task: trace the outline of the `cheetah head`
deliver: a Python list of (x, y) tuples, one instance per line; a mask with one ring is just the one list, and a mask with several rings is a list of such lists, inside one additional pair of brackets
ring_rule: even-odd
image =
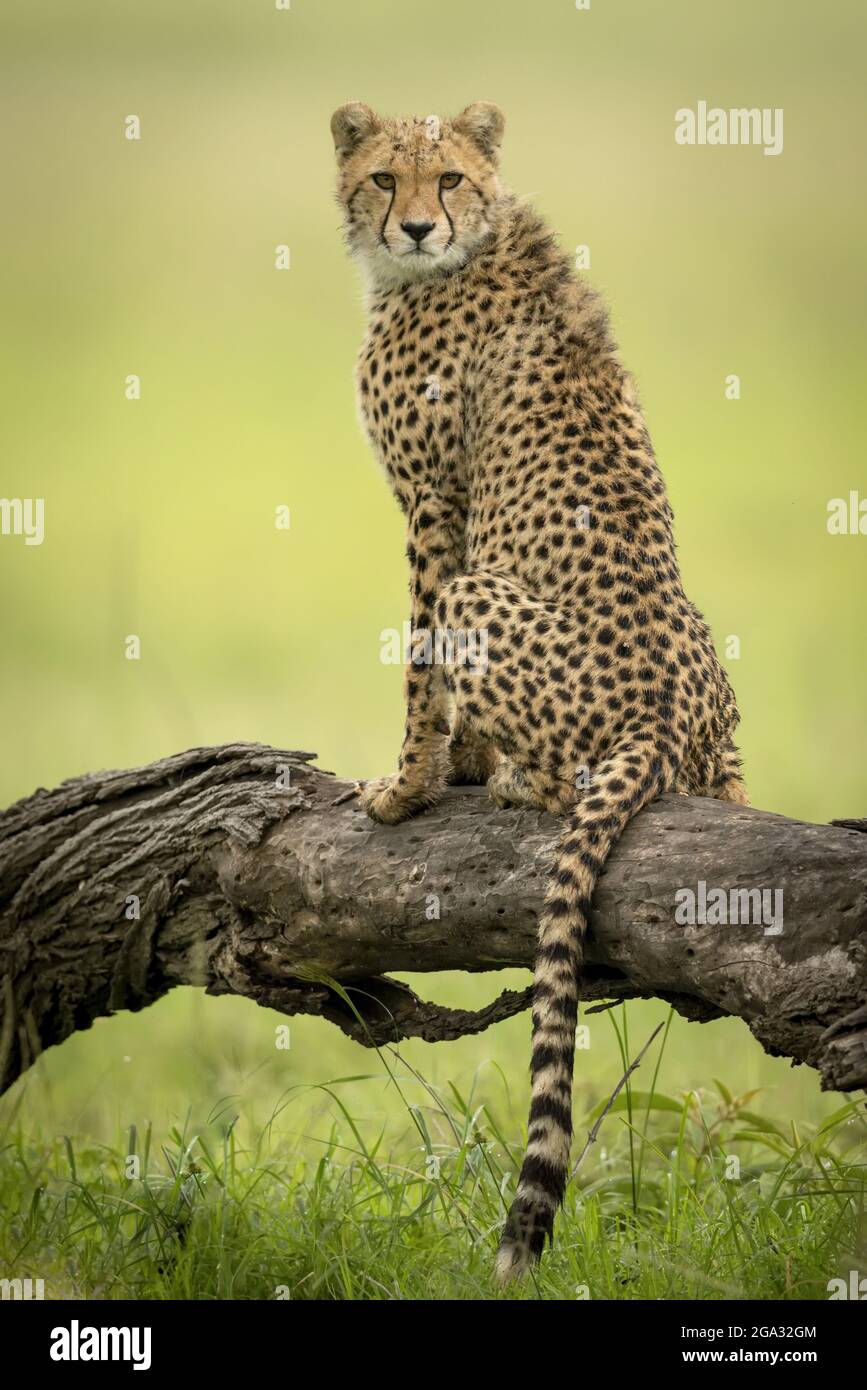
[(346, 233), (350, 249), (376, 289), (390, 288), (450, 273), (464, 265), (492, 237), (498, 201), (503, 191), (497, 174), (497, 159), (504, 126), (503, 112), (490, 102), (473, 103), (454, 119), (382, 119), (363, 103), (351, 103), (336, 110), (330, 122), (338, 161), (338, 197), (344, 211)]

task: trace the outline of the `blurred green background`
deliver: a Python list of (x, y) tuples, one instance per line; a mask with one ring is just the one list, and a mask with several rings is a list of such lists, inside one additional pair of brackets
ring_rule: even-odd
[[(341, 245), (328, 121), (334, 106), (359, 98), (386, 112), (449, 114), (483, 97), (507, 112), (503, 175), (545, 212), (567, 246), (590, 245), (592, 280), (606, 293), (625, 358), (635, 373), (674, 507), (685, 583), (718, 637), (739, 636), (741, 659), (726, 662), (742, 707), (741, 741), (754, 804), (814, 820), (864, 813), (864, 538), (827, 534), (827, 501), (866, 484), (863, 462), (864, 179), (863, 4), (809, 1), (594, 0), (588, 13), (563, 0), (440, 1), (434, 8), (389, 0), (243, 0), (3, 1), (0, 133), (4, 148), (2, 496), (45, 497), (46, 541), (39, 548), (1, 537), (2, 646), (0, 801), (91, 768), (140, 764), (189, 745), (248, 739), (318, 751), (323, 767), (362, 777), (391, 769), (402, 729), (400, 669), (380, 664), (380, 632), (406, 617), (402, 522), (357, 427), (351, 373), (363, 326), (358, 283)], [(11, 1097), (25, 1126), (107, 1142), (132, 1120), (164, 1130), (191, 1106), (202, 1121), (228, 1096), (244, 1127), (262, 1125), (289, 1086), (378, 1069), (377, 1061), (318, 1020), (293, 1020), (290, 1052), (274, 1049), (275, 1016), (246, 1003), (181, 992), (143, 1014), (104, 1021), (44, 1057)], [(766, 1057), (741, 1024), (690, 1025), (676, 1020), (659, 1082), (670, 1089), (704, 1085), (721, 1074), (732, 1088), (771, 1087), (774, 1113), (815, 1120), (840, 1102), (820, 1095), (815, 1076)], [(507, 1103), (515, 1136), (524, 1120), (529, 1033), (526, 1016), (473, 1040), (405, 1050), (432, 1080), (467, 1086), (476, 1067), (493, 1104)], [(674, 110), (698, 103), (785, 108), (785, 152), (771, 159), (758, 148), (680, 148), (674, 141)], [(316, 1148), (337, 1114), (329, 1096), (314, 1091), (280, 1113), (273, 1142)], [(578, 1097), (588, 1105), (613, 1087), (621, 1071), (614, 1032), (599, 1019), (579, 1066)], [(346, 1086), (341, 1093), (364, 1123), (406, 1131), (408, 1121), (382, 1071), (382, 1084)], [(453, 1004), (486, 1000), (502, 981), (455, 976), (420, 982), (423, 990)], [(630, 1006), (630, 1036), (637, 1046), (666, 1011), (660, 1004)], [(141, 141), (123, 138), (127, 115), (141, 117)], [(275, 246), (291, 247), (291, 270), (274, 269)], [(727, 374), (741, 376), (741, 400), (724, 398)], [(141, 375), (141, 400), (124, 399), (129, 373)], [(141, 661), (126, 660), (124, 639), (141, 637)], [(289, 532), (274, 527), (278, 504), (292, 508)]]

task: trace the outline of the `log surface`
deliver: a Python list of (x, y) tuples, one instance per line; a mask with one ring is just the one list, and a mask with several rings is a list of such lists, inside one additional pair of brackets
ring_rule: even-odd
[[(377, 827), (359, 810), (349, 784), (311, 766), (313, 755), (245, 744), (190, 750), (140, 769), (89, 774), (36, 793), (0, 815), (0, 1090), (10, 1086), (43, 1050), (119, 1008), (141, 1009), (177, 985), (198, 984), (214, 994), (237, 993), (285, 1013), (319, 1013), (368, 1046), (413, 1035), (435, 1041), (479, 1030), (529, 1005), (529, 992), (503, 994), (477, 1013), (426, 1003), (401, 983), (384, 978), (390, 971), (489, 970), (532, 965), (538, 917), (559, 831), (555, 819), (530, 809), (498, 810), (481, 788), (452, 789), (437, 808), (398, 827)], [(739, 1015), (766, 1049), (818, 1068), (824, 1087), (846, 1091), (867, 1085), (867, 839), (858, 820), (823, 827), (708, 799), (669, 795), (656, 800), (630, 824), (596, 887), (582, 1000), (660, 996), (692, 1020)], [(710, 888), (779, 890), (783, 895), (783, 929), (777, 935), (758, 925), (680, 925), (675, 918), (676, 892), (702, 882)]]

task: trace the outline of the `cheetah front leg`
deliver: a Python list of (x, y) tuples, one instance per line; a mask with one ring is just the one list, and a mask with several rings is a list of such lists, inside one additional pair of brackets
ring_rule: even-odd
[(410, 562), (412, 607), (412, 646), (405, 674), (406, 725), (397, 773), (368, 783), (360, 792), (360, 803), (373, 820), (388, 824), (398, 823), (436, 803), (445, 787), (450, 769), (449, 750), (449, 705), (443, 672), (443, 641), (434, 626), (435, 605), (444, 586), (458, 570), (464, 525), (456, 510), (430, 490), (423, 491), (408, 510), (407, 556)]

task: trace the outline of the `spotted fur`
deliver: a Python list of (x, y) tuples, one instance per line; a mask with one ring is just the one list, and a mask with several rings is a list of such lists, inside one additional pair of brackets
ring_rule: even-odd
[[(372, 818), (392, 825), (436, 802), (448, 781), (485, 781), (498, 805), (537, 805), (564, 817), (564, 824), (541, 918), (535, 968), (531, 1104), (526, 1155), (499, 1249), (498, 1272), (503, 1280), (522, 1273), (540, 1255), (566, 1188), (572, 1127), (571, 1099), (578, 987), (594, 886), (608, 853), (631, 817), (664, 789), (747, 801), (732, 734), (738, 719), (734, 696), (702, 616), (683, 591), (675, 553), (671, 510), (631, 379), (621, 364), (601, 299), (572, 269), (539, 216), (502, 186), (496, 165), (504, 118), (496, 107), (478, 102), (452, 121), (385, 120), (357, 102), (336, 112), (332, 121), (348, 245), (366, 277), (369, 323), (357, 366), (361, 415), (406, 520), (413, 631), (419, 640), (405, 674), (406, 726), (397, 774), (366, 785), (361, 801)], [(485, 632), (488, 663), (426, 659), (422, 638), (434, 632)]]

